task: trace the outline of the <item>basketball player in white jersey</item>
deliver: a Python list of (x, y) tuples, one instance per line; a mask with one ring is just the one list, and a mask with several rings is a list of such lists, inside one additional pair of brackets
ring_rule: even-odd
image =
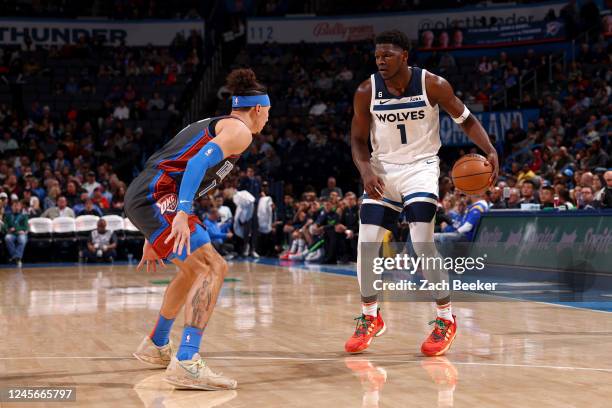
[[(347, 352), (356, 353), (365, 350), (374, 338), (386, 330), (377, 302), (377, 293), (372, 284), (372, 265), (365, 265), (364, 248), (376, 253), (385, 234), (397, 222), (400, 212), (406, 208), (411, 238), (416, 254), (432, 257), (438, 256), (433, 240), (436, 207), (438, 195), (439, 161), (437, 154), (441, 144), (439, 133), (439, 108), (445, 110), (477, 146), (484, 151), (493, 170), (491, 184), (495, 182), (498, 166), (497, 154), (481, 124), (455, 95), (451, 86), (446, 80), (423, 69), (408, 66), (409, 43), (404, 33), (394, 29), (376, 36), (375, 56), (378, 72), (359, 85), (354, 97), (354, 115), (352, 119), (351, 138), (353, 160), (361, 175), (365, 191), (360, 211), (359, 248), (357, 267), (362, 303), (362, 315), (358, 317), (356, 330), (344, 346)], [(425, 356), (436, 356), (444, 354), (453, 342), (456, 333), (457, 323), (451, 309), (449, 290), (432, 292), (438, 309), (433, 331), (422, 344), (421, 351)], [(423, 271), (429, 281), (448, 281), (448, 271)], [(373, 151), (369, 152), (367, 139), (371, 140)]]

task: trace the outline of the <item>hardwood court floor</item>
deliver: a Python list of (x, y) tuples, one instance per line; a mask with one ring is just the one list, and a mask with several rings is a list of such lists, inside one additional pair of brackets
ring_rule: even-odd
[[(420, 343), (428, 331), (427, 323), (433, 316), (430, 303), (385, 303), (382, 310), (389, 329), (365, 354), (347, 357), (342, 345), (352, 331), (359, 300), (355, 277), (247, 263), (235, 263), (230, 265), (230, 281), (226, 283), (203, 341), (203, 350), (213, 368), (237, 379), (240, 388), (236, 391), (211, 392), (175, 391), (160, 380), (163, 370), (150, 369), (131, 357), (131, 353), (154, 324), (164, 289), (163, 282), (173, 276), (174, 267), (153, 275), (135, 271), (133, 266), (67, 267), (0, 269), (0, 386), (77, 386), (77, 403), (0, 403), (1, 407), (143, 407), (447, 407), (611, 407), (612, 386), (612, 314), (523, 301), (455, 303), (459, 326), (456, 342), (446, 358), (423, 358), (419, 353)], [(174, 342), (178, 341), (183, 318), (180, 314), (173, 331)]]

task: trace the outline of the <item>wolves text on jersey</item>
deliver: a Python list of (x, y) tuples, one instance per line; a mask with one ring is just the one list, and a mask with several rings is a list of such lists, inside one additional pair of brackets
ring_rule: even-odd
[(382, 122), (388, 122), (392, 123), (397, 121), (410, 120), (419, 120), (425, 118), (425, 110), (420, 110), (416, 111), (393, 113), (376, 113), (375, 115), (378, 120)]

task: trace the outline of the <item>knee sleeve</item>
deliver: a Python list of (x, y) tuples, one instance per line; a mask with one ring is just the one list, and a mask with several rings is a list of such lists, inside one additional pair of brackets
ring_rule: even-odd
[(372, 269), (372, 265), (365, 260), (371, 260), (378, 255), (384, 236), (388, 230), (379, 225), (367, 224), (360, 224), (357, 252), (357, 274), (362, 298), (367, 298), (369, 302), (375, 300), (377, 292), (372, 285), (373, 280), (376, 279)]
[[(448, 272), (443, 265), (443, 259), (437, 250), (433, 240), (435, 220), (433, 218), (428, 222), (409, 222), (411, 240), (415, 252), (415, 256), (429, 258), (431, 262), (424, 262), (423, 271), (424, 278), (433, 283), (446, 282), (450, 285)], [(434, 299), (444, 299), (450, 295), (449, 290), (437, 290), (432, 292)], [(437, 262), (432, 260), (437, 258)]]

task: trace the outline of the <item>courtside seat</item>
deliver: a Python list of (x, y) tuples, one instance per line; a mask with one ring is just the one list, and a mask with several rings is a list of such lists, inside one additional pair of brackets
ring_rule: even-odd
[(124, 247), (127, 254), (131, 254), (135, 259), (139, 259), (142, 254), (142, 245), (144, 241), (144, 236), (132, 222), (128, 218), (124, 218), (124, 230), (125, 236)]
[(37, 217), (28, 220), (29, 227), (28, 242), (25, 249), (24, 258), (27, 262), (34, 262), (38, 261), (49, 260), (49, 251), (52, 247), (52, 234), (53, 230), (52, 219)]
[(53, 230), (53, 224), (51, 219), (47, 218), (40, 217), (36, 217), (28, 220), (29, 226), (30, 238), (35, 239), (47, 239), (50, 241)]
[(72, 259), (76, 258), (78, 251), (77, 245), (75, 245), (77, 241), (75, 219), (70, 217), (57, 217), (52, 222), (53, 230), (52, 234), (53, 240), (53, 245), (52, 258), (55, 260), (64, 260), (67, 258)]
[(116, 233), (118, 235), (123, 234), (124, 226), (124, 220), (121, 216), (117, 215), (107, 215), (101, 218), (106, 221), (107, 227), (107, 229), (111, 231)]
[(100, 218), (100, 217), (93, 215), (83, 215), (76, 217), (75, 222), (76, 232), (79, 240), (85, 240), (89, 239), (91, 232), (97, 228), (97, 224)]
[(54, 239), (70, 238), (74, 238), (76, 234), (76, 228), (75, 219), (70, 217), (56, 217), (52, 222), (52, 232)]
[(134, 224), (127, 218), (128, 217), (124, 218), (124, 230), (126, 235), (133, 236), (142, 236), (142, 234)]

